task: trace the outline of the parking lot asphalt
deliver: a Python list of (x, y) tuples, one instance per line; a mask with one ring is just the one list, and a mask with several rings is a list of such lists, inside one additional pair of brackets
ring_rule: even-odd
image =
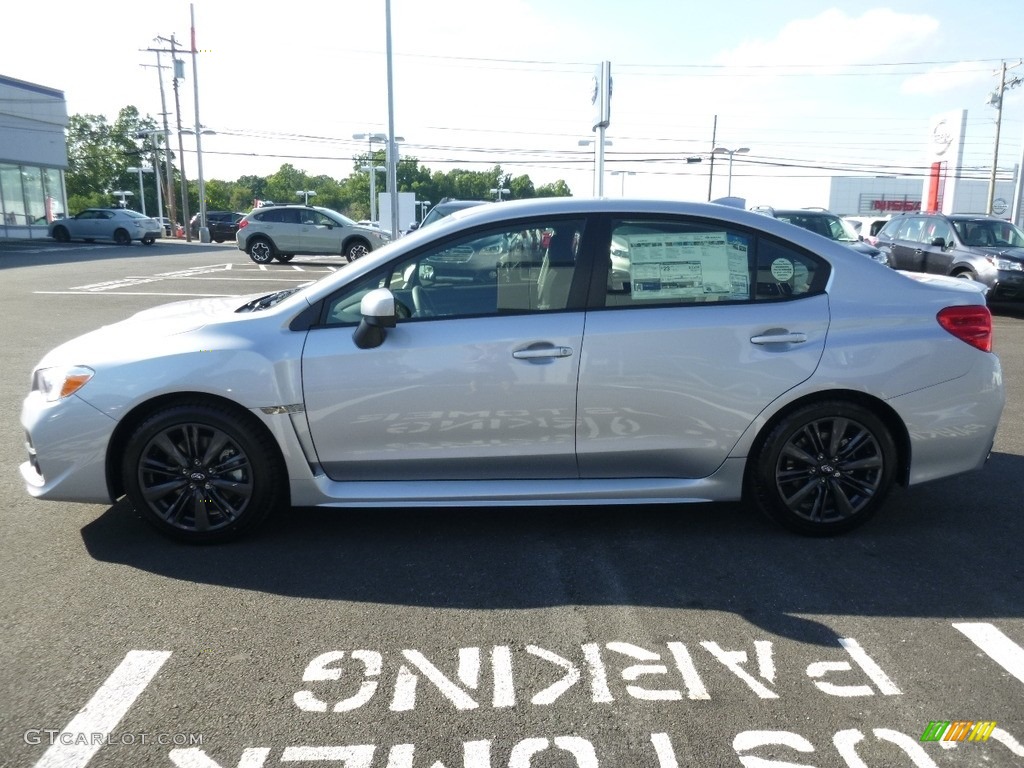
[[(65, 339), (157, 304), (191, 297), (269, 292), (324, 276), (343, 266), (339, 258), (297, 258), (288, 264), (256, 265), (232, 245), (161, 241), (151, 247), (0, 241), (1, 321), (4, 333), (0, 396), (0, 765), (204, 768), (322, 763), (365, 768), (642, 767), (752, 765), (879, 766), (1018, 766), (1024, 763), (1024, 514), (1024, 311), (999, 308), (995, 313), (996, 351), (1001, 358), (1008, 400), (991, 459), (980, 471), (896, 492), (874, 522), (835, 539), (805, 539), (783, 532), (740, 504), (663, 508), (436, 510), (295, 510), (277, 515), (261, 534), (233, 545), (190, 548), (158, 538), (124, 503), (89, 505), (34, 501), (25, 494), (16, 468), (25, 455), (18, 414), (32, 368), (45, 352)], [(986, 740), (921, 741), (933, 723), (993, 723)]]

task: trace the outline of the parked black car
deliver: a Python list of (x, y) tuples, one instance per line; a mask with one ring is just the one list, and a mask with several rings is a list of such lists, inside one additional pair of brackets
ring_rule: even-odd
[(895, 216), (878, 234), (878, 246), (885, 254), (891, 267), (895, 269), (954, 276), (978, 281), (988, 286), (988, 301), (1024, 301), (1024, 232), (1005, 219), (982, 214), (907, 213)]
[(837, 215), (825, 210), (812, 208), (783, 210), (765, 206), (758, 206), (751, 210), (779, 219), (846, 245), (852, 249), (880, 263), (886, 263), (885, 257), (880, 249), (860, 239), (852, 224)]
[[(206, 211), (207, 225), (212, 240), (219, 243), (234, 239), (238, 229), (238, 224), (246, 214), (229, 211)], [(190, 221), (191, 234), (193, 238), (199, 238), (199, 214), (195, 214)]]

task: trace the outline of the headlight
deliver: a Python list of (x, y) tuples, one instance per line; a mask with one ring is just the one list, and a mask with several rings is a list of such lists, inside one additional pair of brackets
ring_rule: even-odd
[(41, 392), (48, 402), (53, 402), (67, 397), (79, 391), (93, 376), (95, 372), (90, 368), (83, 366), (71, 366), (67, 367), (54, 367), (36, 370), (33, 375), (32, 390)]
[(994, 260), (994, 264), (998, 271), (1024, 271), (1024, 263), (1014, 260), (996, 257)]

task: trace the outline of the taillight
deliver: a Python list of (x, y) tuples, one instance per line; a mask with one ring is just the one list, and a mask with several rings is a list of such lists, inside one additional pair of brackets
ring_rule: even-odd
[(243, 229), (248, 226), (248, 221), (244, 219), (243, 219), (239, 221), (238, 226), (239, 229)]
[(985, 352), (991, 352), (993, 337), (991, 313), (986, 306), (949, 306), (939, 311), (937, 318), (940, 325), (946, 330), (961, 340)]

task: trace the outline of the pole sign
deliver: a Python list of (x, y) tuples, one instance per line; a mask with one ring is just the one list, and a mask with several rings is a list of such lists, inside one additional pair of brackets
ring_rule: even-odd
[(592, 81), (591, 100), (594, 109), (592, 130), (609, 127), (610, 122), (610, 103), (612, 91), (612, 81), (610, 71), (610, 61), (605, 61), (596, 67)]

